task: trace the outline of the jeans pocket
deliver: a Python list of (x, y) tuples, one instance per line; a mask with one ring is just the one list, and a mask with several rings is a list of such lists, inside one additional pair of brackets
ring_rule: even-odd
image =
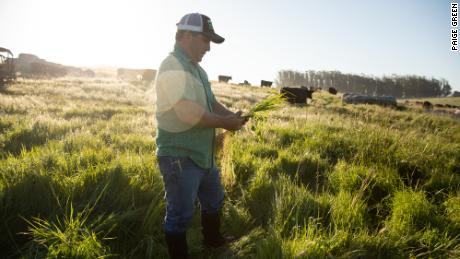
[(166, 183), (167, 182), (171, 180), (177, 182), (177, 180), (182, 173), (184, 169), (184, 167), (188, 166), (188, 158), (177, 157), (169, 156), (159, 156), (158, 158), (158, 162), (160, 170), (161, 173)]

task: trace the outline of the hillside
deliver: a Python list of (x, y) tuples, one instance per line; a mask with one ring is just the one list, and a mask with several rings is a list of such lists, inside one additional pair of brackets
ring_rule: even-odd
[[(416, 106), (394, 109), (368, 105), (343, 105), (338, 97), (325, 93), (315, 93), (313, 102), (306, 106), (285, 106), (261, 119), (250, 121), (242, 131), (225, 135), (218, 162), (222, 169), (222, 179), (227, 193), (224, 211), (224, 231), (239, 239), (225, 248), (211, 251), (202, 249), (198, 212), (194, 218), (188, 238), (190, 251), (195, 258), (455, 258), (460, 256), (460, 120), (452, 115), (427, 112)], [(51, 80), (19, 80), (0, 94), (0, 222), (0, 256), (15, 258), (94, 258), (100, 256), (128, 258), (165, 258), (166, 250), (162, 229), (164, 208), (162, 179), (156, 166), (154, 106), (151, 88), (108, 78), (78, 79), (63, 78)], [(267, 89), (212, 83), (218, 100), (235, 110), (245, 110), (272, 93)]]
[(77, 68), (79, 67), (68, 66), (52, 62), (42, 59), (35, 55), (31, 54), (24, 53), (20, 53), (17, 58), (13, 58), (14, 69), (17, 74), (23, 77), (30, 78), (34, 78), (38, 77), (45, 78), (61, 77), (67, 75), (67, 76), (90, 77), (94, 77), (95, 75), (94, 71), (87, 69)]

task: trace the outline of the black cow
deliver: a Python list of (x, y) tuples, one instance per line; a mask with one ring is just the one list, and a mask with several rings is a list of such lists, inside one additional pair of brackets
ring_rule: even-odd
[(424, 101), (423, 104), (423, 108), (426, 109), (433, 109), (433, 105), (432, 103), (428, 101)]
[(273, 82), (271, 81), (261, 80), (261, 87), (271, 87)]
[(286, 99), (289, 103), (306, 103), (307, 98), (312, 100), (312, 94), (315, 90), (310, 90), (306, 88), (302, 87), (283, 87), (280, 89), (280, 93), (284, 95)]
[(250, 83), (246, 80), (245, 79), (243, 83), (239, 83), (238, 85), (243, 86), (250, 86)]
[(335, 95), (337, 94), (337, 90), (333, 87), (329, 87), (328, 90), (329, 93)]
[(227, 82), (233, 78), (231, 76), (219, 75), (218, 77), (218, 81), (221, 82), (229, 83)]

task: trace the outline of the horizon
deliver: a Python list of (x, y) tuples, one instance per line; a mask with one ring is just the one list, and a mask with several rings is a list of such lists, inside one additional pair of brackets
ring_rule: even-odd
[(300, 71), (315, 70), (339, 71), (343, 73), (378, 77), (396, 75), (400, 76), (411, 75), (448, 80), (453, 91), (460, 91), (460, 53), (450, 51), (450, 1), (388, 1), (384, 3), (360, 1), (345, 3), (338, 1), (319, 2), (307, 1), (263, 1), (220, 3), (205, 0), (184, 2), (135, 0), (131, 1), (66, 1), (48, 0), (37, 2), (30, 0), (5, 0), (0, 5), (0, 46), (10, 49), (16, 58), (20, 53), (33, 54), (48, 61), (65, 65), (90, 68), (103, 67), (149, 68), (156, 69), (174, 46), (175, 23), (186, 13), (199, 12), (210, 16), (217, 33), (227, 39), (223, 44), (212, 44), (210, 52), (205, 55), (201, 64), (212, 80), (217, 80), (218, 75), (232, 75), (232, 83), (239, 83), (247, 80), (255, 86), (262, 80), (274, 81), (279, 71), (284, 70)]

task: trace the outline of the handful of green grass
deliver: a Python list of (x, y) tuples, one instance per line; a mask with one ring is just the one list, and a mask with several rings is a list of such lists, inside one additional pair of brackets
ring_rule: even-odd
[(266, 112), (274, 110), (280, 108), (283, 103), (284, 103), (285, 99), (284, 95), (282, 94), (277, 94), (268, 97), (259, 102), (252, 107), (247, 114), (242, 116), (243, 117), (248, 119), (253, 117), (257, 117), (265, 114)]

